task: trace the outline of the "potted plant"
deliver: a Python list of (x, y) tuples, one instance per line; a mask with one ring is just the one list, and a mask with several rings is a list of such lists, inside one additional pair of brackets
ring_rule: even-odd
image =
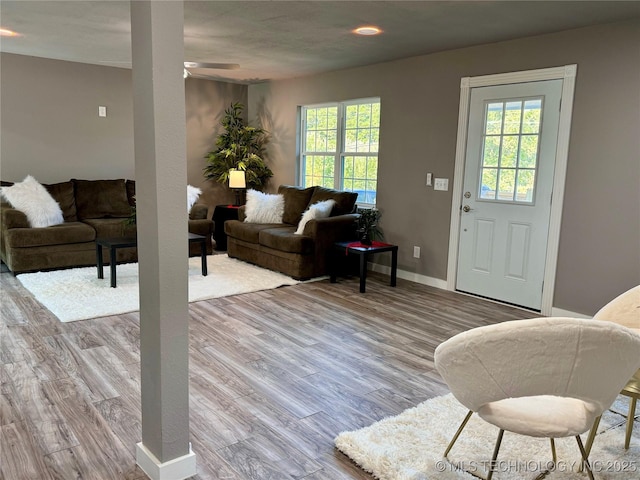
[(204, 169), (204, 177), (224, 184), (228, 183), (230, 170), (241, 170), (245, 172), (246, 186), (253, 189), (262, 190), (273, 173), (264, 160), (264, 146), (268, 140), (267, 133), (264, 129), (250, 126), (245, 123), (242, 114), (244, 107), (241, 103), (233, 103), (224, 113), (221, 123), (225, 130), (216, 141), (216, 149), (206, 154), (207, 165)]
[(371, 245), (373, 240), (383, 240), (383, 235), (378, 225), (381, 215), (380, 211), (374, 208), (369, 209), (359, 209), (358, 213), (360, 214), (358, 221), (357, 230), (360, 237), (360, 242), (364, 245)]

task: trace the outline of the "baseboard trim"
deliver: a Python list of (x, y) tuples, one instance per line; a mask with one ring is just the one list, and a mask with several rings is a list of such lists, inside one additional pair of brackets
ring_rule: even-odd
[[(444, 280), (398, 269), (397, 272), (397, 277), (408, 280), (413, 282), (446, 290), (447, 286), (446, 280)], [(390, 275), (391, 271), (390, 266), (374, 263), (369, 263), (368, 266), (369, 270)]]
[[(445, 290), (448, 290), (447, 281), (440, 279), (398, 269), (397, 272), (397, 277), (421, 284)], [(589, 319), (593, 317), (591, 316), (554, 307), (553, 306), (551, 316), (558, 317), (567, 317)], [(370, 262), (368, 265), (368, 269), (372, 271), (385, 274), (390, 275), (391, 271), (390, 266)], [(487, 301), (507, 305), (502, 302), (486, 299)]]
[(554, 307), (552, 307), (552, 316), (557, 317), (568, 317), (586, 319), (591, 319), (592, 317), (593, 316), (588, 316), (583, 314), (562, 309)]
[(189, 443), (189, 453), (185, 455), (163, 463), (161, 463), (141, 442), (136, 445), (136, 463), (147, 475), (152, 480), (184, 480), (197, 474), (196, 457)]

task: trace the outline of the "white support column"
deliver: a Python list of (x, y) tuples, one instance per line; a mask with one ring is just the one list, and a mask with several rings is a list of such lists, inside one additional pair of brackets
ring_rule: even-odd
[(152, 480), (180, 480), (196, 474), (196, 460), (189, 443), (188, 324), (188, 289), (186, 189), (186, 145), (183, 64), (183, 1), (163, 2), (135, 0), (130, 2), (131, 10), (135, 161), (140, 299), (142, 442), (137, 445), (137, 463)]

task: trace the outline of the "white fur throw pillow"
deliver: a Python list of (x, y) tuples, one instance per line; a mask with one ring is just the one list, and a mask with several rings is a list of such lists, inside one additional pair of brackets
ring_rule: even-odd
[(313, 219), (326, 218), (330, 216), (332, 209), (335, 204), (335, 201), (331, 199), (319, 202), (312, 205), (304, 212), (297, 229), (295, 234), (302, 234), (307, 223), (309, 221)]
[(246, 193), (245, 222), (250, 223), (282, 223), (284, 211), (284, 196), (280, 194), (266, 194), (255, 190), (249, 189)]
[(24, 180), (9, 187), (2, 187), (0, 191), (2, 195), (17, 210), (21, 211), (26, 215), (31, 227), (46, 227), (59, 224), (64, 223), (64, 219), (62, 211), (59, 204), (55, 201), (48, 191), (34, 178), (29, 174)]
[(187, 185), (187, 213), (189, 213), (192, 207), (195, 203), (202, 192), (200, 188), (194, 187), (190, 185)]

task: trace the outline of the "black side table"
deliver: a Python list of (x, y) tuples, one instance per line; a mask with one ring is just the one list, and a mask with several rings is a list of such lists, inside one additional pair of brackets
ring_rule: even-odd
[(388, 252), (392, 252), (392, 260), (390, 286), (395, 287), (397, 276), (397, 260), (398, 246), (390, 244), (380, 244), (376, 246), (363, 246), (358, 242), (338, 242), (334, 244), (333, 257), (330, 262), (330, 283), (336, 283), (337, 271), (338, 263), (336, 258), (340, 255), (359, 255), (360, 293), (365, 293), (367, 269), (367, 260), (369, 255), (377, 253)]
[(228, 220), (238, 220), (238, 210), (241, 206), (227, 205), (217, 205), (214, 210), (213, 216), (214, 226), (214, 238), (216, 243), (215, 250), (218, 251), (227, 251), (227, 237), (224, 230), (224, 223)]

